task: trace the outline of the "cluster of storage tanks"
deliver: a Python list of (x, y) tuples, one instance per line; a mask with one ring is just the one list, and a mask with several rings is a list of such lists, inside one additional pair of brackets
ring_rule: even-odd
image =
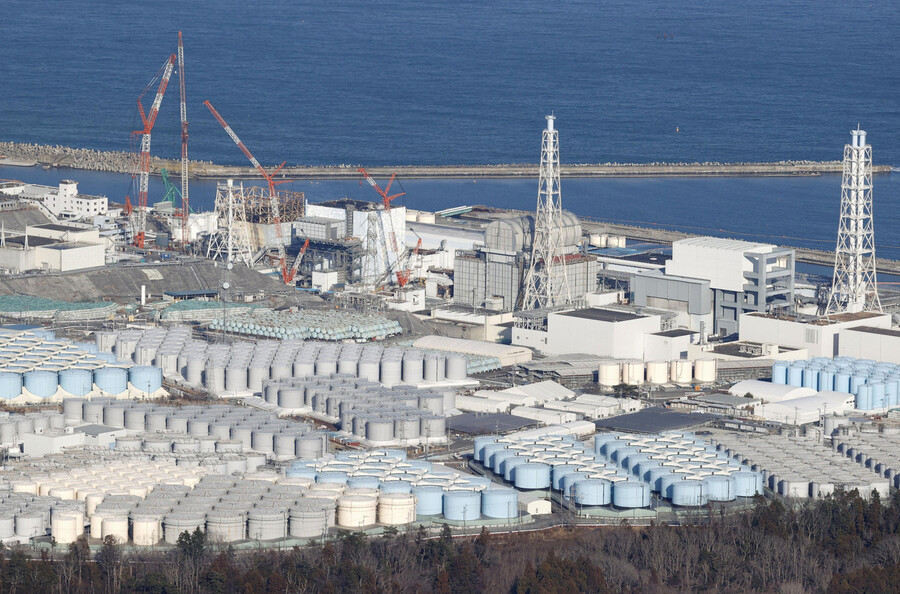
[(51, 330), (33, 330), (29, 331), (0, 333), (0, 399), (11, 400), (23, 398), (28, 401), (41, 400), (101, 393), (112, 395), (123, 395), (131, 387), (158, 397), (161, 386), (162, 376), (159, 370), (149, 367), (132, 367), (131, 363), (122, 366), (113, 355), (99, 352), (94, 343), (75, 343), (65, 340), (57, 340)]
[(55, 410), (46, 410), (20, 414), (4, 412), (0, 412), (0, 444), (8, 446), (21, 442), (23, 435), (28, 434), (39, 433), (49, 429), (62, 429), (66, 426), (63, 414)]
[(510, 437), (482, 437), (475, 440), (474, 459), (520, 489), (558, 490), (563, 497), (581, 506), (609, 506), (628, 509), (649, 507), (653, 491), (677, 506), (690, 507), (702, 506), (711, 501), (732, 501), (739, 497), (750, 497), (762, 492), (762, 475), (716, 451), (703, 440), (690, 435), (673, 432), (643, 436), (615, 433), (603, 433), (595, 436), (593, 450), (585, 443), (568, 436)]
[(786, 435), (758, 435), (720, 431), (714, 431), (711, 443), (715, 445), (717, 450), (761, 473), (765, 486), (783, 496), (795, 498), (826, 497), (839, 487), (847, 491), (858, 489), (861, 495), (867, 498), (873, 490), (877, 490), (882, 498), (889, 496), (890, 481), (866, 468), (866, 458), (861, 465), (844, 453), (825, 447), (821, 438), (817, 435), (800, 436)]
[(141, 366), (154, 365), (166, 375), (181, 376), (186, 383), (203, 387), (216, 394), (261, 392), (263, 381), (315, 377), (329, 377), (335, 374), (348, 375), (390, 387), (403, 384), (413, 385), (453, 383), (467, 380), (466, 360), (463, 355), (428, 352), (416, 349), (386, 348), (376, 344), (306, 342), (294, 339), (239, 342), (230, 345), (209, 343), (192, 339), (187, 327), (175, 327), (97, 333), (97, 345), (101, 351), (112, 350), (119, 359), (133, 361)]
[(857, 410), (867, 410), (880, 409), (900, 405), (900, 365), (888, 362), (879, 362), (869, 359), (858, 359), (851, 357), (821, 357), (808, 360), (788, 361), (776, 361), (772, 367), (772, 383), (807, 388), (819, 391), (832, 391), (853, 394), (855, 398), (855, 406)]
[(386, 388), (375, 382), (348, 376), (335, 375), (330, 377), (319, 377), (270, 381), (265, 384), (262, 394), (267, 403), (296, 414), (302, 414), (339, 425), (343, 432), (376, 445), (427, 443), (446, 441), (446, 419), (443, 412), (454, 408), (456, 395), (454, 390), (427, 390), (405, 385)]
[[(116, 449), (121, 450), (138, 450), (155, 453), (172, 452), (179, 454), (238, 454), (251, 451), (262, 455), (262, 464), (266, 457), (282, 459), (317, 457), (324, 454), (326, 436), (323, 432), (314, 430), (309, 424), (279, 418), (268, 412), (247, 407), (223, 405), (171, 407), (139, 402), (102, 399), (64, 399), (63, 404), (63, 415), (65, 423), (72, 425), (83, 423), (98, 424), (140, 433), (147, 431), (147, 435), (129, 435), (116, 438)], [(241, 457), (234, 462), (239, 465)]]
[(896, 488), (900, 488), (900, 428), (894, 427), (882, 427), (880, 432), (877, 427), (865, 427), (860, 431), (842, 432), (832, 438), (833, 450), (842, 454), (850, 460), (888, 480), (890, 484)]
[(309, 339), (337, 341), (350, 339), (363, 340), (380, 339), (403, 332), (399, 322), (388, 319), (380, 315), (347, 310), (304, 309), (289, 313), (281, 311), (277, 312), (264, 309), (257, 309), (229, 316), (225, 319), (214, 320), (209, 327), (214, 330), (224, 330), (235, 334), (280, 339)]
[[(383, 498), (390, 496), (393, 517), (404, 519), (409, 523), (416, 520), (435, 520), (440, 518), (454, 522), (509, 520), (518, 517), (518, 494), (517, 490), (494, 485), (489, 478), (463, 474), (425, 460), (407, 460), (405, 452), (398, 450), (375, 450), (366, 452), (338, 453), (332, 457), (308, 461), (296, 461), (286, 472), (287, 477), (301, 477), (315, 482), (309, 489), (315, 489), (318, 497), (330, 491), (328, 496), (336, 500), (337, 526), (356, 528), (382, 522), (380, 514), (380, 505)], [(342, 500), (349, 495), (353, 496), (346, 502), (350, 505), (342, 511)]]
[(645, 362), (638, 360), (620, 360), (600, 361), (598, 368), (598, 383), (604, 386), (611, 387), (621, 384), (640, 385), (647, 383), (657, 385), (670, 383), (689, 384), (693, 382), (704, 383), (711, 383), (716, 380), (717, 364), (716, 359), (698, 359), (693, 361), (681, 359), (670, 361), (653, 361)]

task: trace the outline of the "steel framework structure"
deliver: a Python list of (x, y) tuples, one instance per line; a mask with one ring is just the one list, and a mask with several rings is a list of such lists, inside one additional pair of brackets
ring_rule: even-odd
[(833, 282), (826, 314), (847, 312), (852, 313), (864, 311), (883, 311), (877, 290), (872, 193), (872, 152), (871, 145), (866, 144), (866, 132), (858, 128), (852, 131), (852, 141), (844, 149), (840, 219), (838, 229)]
[(217, 214), (218, 228), (217, 232), (211, 236), (207, 251), (207, 258), (219, 260), (226, 262), (240, 262), (252, 267), (252, 254), (247, 227), (243, 184), (235, 187), (231, 179), (226, 182), (217, 184), (217, 191), (215, 201), (215, 210)]
[(540, 309), (571, 303), (571, 296), (564, 259), (563, 238), (560, 229), (562, 214), (560, 191), (559, 149), (558, 132), (554, 126), (556, 116), (550, 115), (547, 118), (547, 127), (543, 132), (539, 185), (531, 259), (526, 278), (523, 305), (524, 310)]

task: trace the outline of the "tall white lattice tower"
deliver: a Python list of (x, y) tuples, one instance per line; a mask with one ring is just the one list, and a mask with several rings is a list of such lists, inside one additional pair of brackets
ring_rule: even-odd
[(833, 284), (826, 313), (873, 311), (882, 311), (877, 289), (872, 194), (872, 152), (871, 145), (866, 144), (866, 132), (859, 129), (851, 131), (853, 141), (844, 148), (841, 205), (841, 210), (836, 248)]
[(555, 116), (549, 114), (547, 118), (547, 128), (543, 131), (539, 186), (535, 219), (535, 227), (530, 265), (526, 277), (523, 309), (528, 310), (567, 304), (572, 301), (566, 272), (563, 245), (563, 236), (561, 232), (562, 212), (560, 193), (560, 176), (558, 131), (554, 128)]
[(211, 236), (207, 251), (207, 258), (230, 262), (240, 262), (252, 267), (252, 252), (248, 233), (243, 184), (236, 188), (230, 178), (225, 184), (218, 183), (215, 201), (215, 210), (217, 214), (218, 229), (216, 233)]

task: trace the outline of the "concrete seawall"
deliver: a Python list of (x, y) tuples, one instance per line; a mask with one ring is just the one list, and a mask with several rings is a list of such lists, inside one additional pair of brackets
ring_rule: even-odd
[[(588, 164), (562, 164), (561, 175), (568, 177), (680, 177), (703, 176), (806, 176), (842, 172), (842, 162), (785, 161), (773, 163), (658, 163), (638, 164), (616, 163)], [(23, 166), (34, 165), (131, 174), (135, 166), (135, 156), (127, 152), (100, 151), (72, 147), (0, 142), (0, 164)], [(499, 165), (452, 165), (430, 166), (373, 166), (366, 169), (374, 176), (383, 177), (395, 172), (403, 178), (499, 178), (538, 177), (538, 164), (503, 164)], [(356, 165), (307, 167), (303, 166), (286, 167), (279, 176), (289, 179), (359, 179)], [(189, 172), (193, 178), (260, 178), (259, 173), (253, 167), (218, 165), (205, 161), (190, 161)], [(157, 175), (164, 167), (177, 176), (180, 171), (180, 161), (152, 157), (150, 170)], [(880, 165), (874, 167), (874, 173), (890, 173), (890, 166)]]

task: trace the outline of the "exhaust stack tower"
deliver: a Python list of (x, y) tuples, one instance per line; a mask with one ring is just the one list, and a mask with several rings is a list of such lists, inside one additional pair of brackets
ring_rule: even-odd
[(883, 311), (877, 291), (872, 192), (872, 152), (871, 145), (866, 144), (866, 132), (858, 128), (852, 134), (851, 144), (844, 145), (841, 206), (836, 249), (833, 282), (826, 314), (843, 313), (854, 313), (864, 311)]
[(543, 132), (539, 185), (531, 259), (526, 278), (523, 306), (524, 311), (568, 304), (572, 302), (566, 271), (562, 229), (562, 211), (560, 193), (560, 177), (558, 132), (555, 128), (555, 115), (547, 115), (547, 127)]

